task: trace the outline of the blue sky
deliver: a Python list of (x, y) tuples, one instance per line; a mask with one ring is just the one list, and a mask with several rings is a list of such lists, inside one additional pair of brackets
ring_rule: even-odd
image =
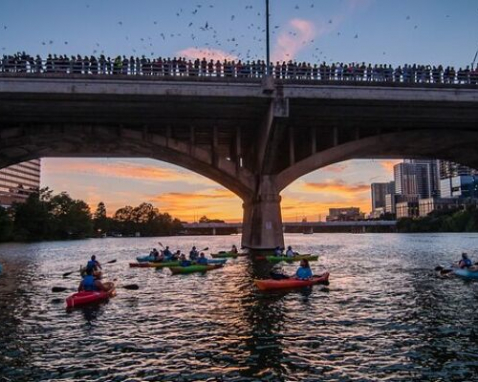
[[(185, 56), (232, 57), (236, 59), (265, 59), (265, 0), (232, 1), (228, 0), (190, 1), (61, 0), (0, 0), (0, 54), (9, 54), (19, 51), (45, 56), (49, 53), (76, 55), (144, 55), (148, 57)], [(478, 48), (478, 0), (443, 1), (439, 0), (292, 0), (271, 0), (271, 46), (273, 59), (292, 59), (311, 62), (360, 62), (399, 65), (410, 63), (453, 65), (457, 67), (469, 65)], [(103, 200), (111, 212), (127, 204), (137, 205), (143, 201), (151, 202), (163, 210), (190, 221), (202, 214), (234, 220), (241, 220), (241, 201), (213, 182), (172, 165), (150, 160), (76, 159), (44, 159), (42, 184), (58, 191), (67, 191), (93, 205)], [(393, 161), (357, 160), (334, 165), (307, 175), (294, 183), (283, 192), (283, 214), (286, 221), (305, 215), (313, 221), (321, 214), (323, 219), (329, 207), (357, 205), (367, 212), (370, 208), (370, 191), (366, 188), (372, 181), (387, 181), (391, 179)]]

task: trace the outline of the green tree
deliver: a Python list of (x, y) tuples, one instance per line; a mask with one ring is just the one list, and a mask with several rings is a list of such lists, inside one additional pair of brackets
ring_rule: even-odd
[(60, 238), (79, 238), (91, 236), (93, 229), (93, 225), (90, 208), (84, 201), (72, 199), (65, 191), (60, 194), (53, 196), (49, 202), (51, 211), (57, 223), (58, 223), (57, 234)]
[(37, 193), (30, 194), (26, 201), (23, 203), (14, 203), (12, 207), (14, 218), (13, 235), (15, 240), (38, 240), (51, 239), (55, 237), (56, 225), (50, 213), (50, 206), (49, 202), (52, 194), (50, 190), (46, 189), (42, 189)]
[(94, 229), (95, 233), (100, 234), (106, 233), (109, 231), (110, 227), (110, 220), (107, 216), (106, 205), (102, 202), (101, 201), (98, 205), (96, 210), (93, 216)]

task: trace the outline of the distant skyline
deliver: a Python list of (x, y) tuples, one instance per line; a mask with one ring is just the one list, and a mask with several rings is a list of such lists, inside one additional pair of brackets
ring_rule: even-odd
[[(189, 1), (173, 2), (146, 0), (136, 2), (117, 0), (113, 1), (1, 0), (0, 5), (0, 54), (12, 54), (20, 51), (45, 56), (49, 54), (125, 56), (167, 57), (182, 56), (188, 58), (205, 57), (221, 59), (225, 57), (244, 60), (265, 59), (265, 0), (233, 1)], [(361, 62), (396, 66), (407, 64), (453, 65), (457, 67), (470, 65), (478, 48), (478, 1), (472, 0), (455, 2), (431, 0), (326, 0), (288, 1), (270, 0), (272, 57), (274, 61), (292, 59), (314, 63), (325, 62)], [(214, 182), (172, 165), (147, 159), (43, 159), (43, 184), (58, 192), (67, 191), (74, 197), (86, 200), (94, 209), (99, 201), (104, 201), (110, 214), (123, 205), (136, 205), (144, 201), (153, 203), (160, 209), (188, 221), (203, 215), (237, 221), (242, 219), (241, 200)], [(358, 206), (365, 212), (371, 211), (369, 183), (376, 181), (389, 181), (393, 176), (385, 168), (398, 161), (355, 160), (336, 164), (304, 176), (282, 192), (282, 213), (285, 221), (293, 221), (306, 216), (310, 220), (324, 219), (330, 207)]]

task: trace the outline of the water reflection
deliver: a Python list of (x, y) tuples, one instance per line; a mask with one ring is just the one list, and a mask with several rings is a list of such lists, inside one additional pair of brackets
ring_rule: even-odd
[[(287, 242), (300, 252), (320, 253), (319, 262), (310, 263), (316, 274), (327, 268), (331, 273), (330, 285), (282, 292), (260, 292), (253, 285), (253, 278), (266, 278), (272, 269), (282, 269), (287, 275), (295, 272), (297, 264), (273, 266), (264, 261), (250, 261), (246, 258), (230, 260), (224, 268), (203, 274), (171, 276), (169, 270), (128, 268), (128, 263), (137, 256), (146, 253), (157, 239), (108, 239), (61, 243), (49, 243), (0, 246), (0, 261), (5, 267), (0, 283), (0, 375), (15, 381), (47, 380), (52, 381), (94, 380), (98, 381), (155, 380), (173, 381), (221, 380), (225, 381), (388, 380), (399, 381), (422, 380), (472, 380), (477, 378), (478, 330), (478, 283), (436, 278), (432, 271), (436, 263), (448, 264), (461, 249), (475, 244), (478, 235), (433, 235), (432, 239), (419, 235), (312, 235), (288, 235)], [(106, 303), (66, 312), (63, 300), (78, 287), (79, 275), (74, 273), (64, 280), (61, 275), (82, 265), (94, 253), (103, 263), (115, 257), (118, 261), (105, 267), (108, 279), (118, 278), (124, 284), (139, 284), (139, 290), (118, 289), (118, 295)], [(179, 247), (208, 246), (214, 251), (231, 247), (231, 237), (171, 238)], [(51, 293), (52, 286), (68, 288), (64, 293)]]

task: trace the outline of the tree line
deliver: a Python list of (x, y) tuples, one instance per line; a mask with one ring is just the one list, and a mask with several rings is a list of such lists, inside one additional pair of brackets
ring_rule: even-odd
[(55, 195), (51, 189), (43, 188), (37, 193), (31, 194), (24, 203), (15, 203), (8, 209), (0, 207), (0, 241), (31, 241), (77, 239), (110, 235), (133, 236), (138, 233), (142, 236), (161, 236), (178, 234), (183, 228), (181, 221), (167, 213), (162, 213), (150, 203), (143, 203), (136, 207), (126, 206), (116, 211), (112, 217), (108, 217), (106, 207), (103, 201), (99, 203), (93, 214), (88, 204), (81, 200), (74, 200), (66, 191)]
[(470, 206), (465, 209), (458, 209), (446, 211), (435, 211), (429, 214), (428, 216), (419, 218), (402, 218), (397, 221), (397, 228), (398, 232), (409, 233), (432, 232), (478, 232), (478, 209), (474, 206)]

